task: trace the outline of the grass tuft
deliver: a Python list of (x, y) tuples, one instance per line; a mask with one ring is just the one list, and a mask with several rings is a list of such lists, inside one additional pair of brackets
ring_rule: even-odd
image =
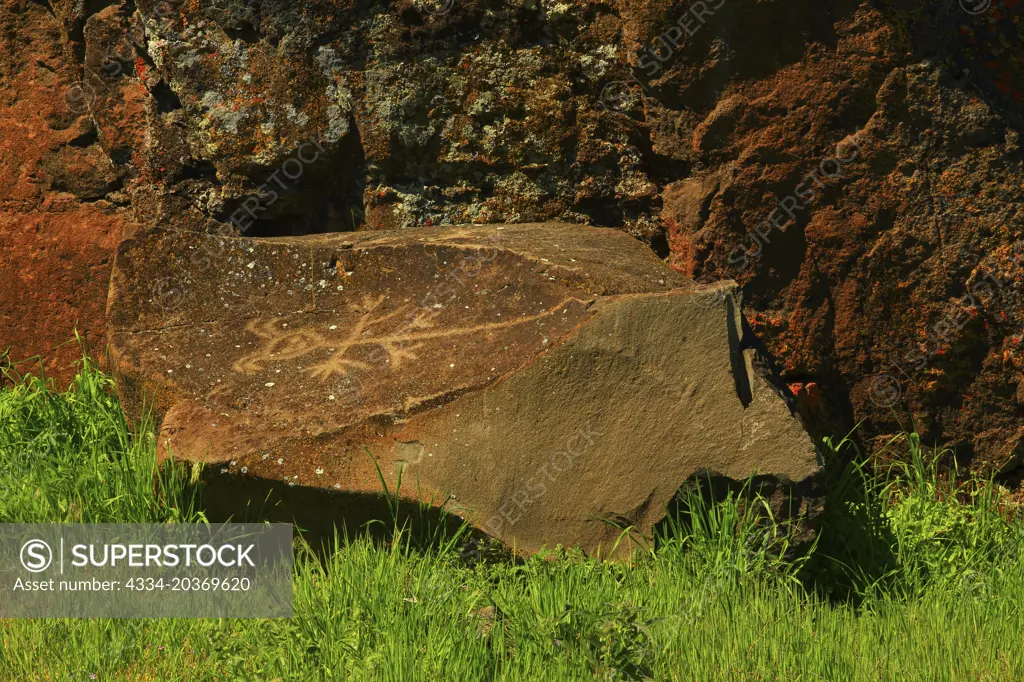
[(88, 523), (154, 523), (174, 521), (195, 521), (202, 518), (198, 471), (168, 461), (158, 466), (151, 421), (142, 421), (136, 435), (130, 431), (113, 388), (113, 380), (103, 374), (89, 358), (84, 358), (73, 384), (64, 392), (56, 391), (51, 381), (35, 376), (21, 377), (8, 370), (3, 373), (12, 386), (0, 392), (0, 523), (61, 522)]

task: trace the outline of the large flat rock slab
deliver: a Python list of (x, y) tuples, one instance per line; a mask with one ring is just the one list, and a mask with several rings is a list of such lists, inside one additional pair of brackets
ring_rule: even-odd
[(115, 263), (108, 312), (113, 354), (129, 412), (154, 404), (161, 422), (159, 447), (179, 458), (216, 464), (240, 480), (255, 478), (348, 493), (381, 493), (372, 453), (392, 487), (402, 471), (405, 495), (441, 502), (509, 545), (525, 552), (559, 544), (609, 550), (619, 532), (607, 520), (649, 531), (681, 484), (703, 471), (740, 480), (758, 472), (790, 484), (805, 481), (818, 470), (813, 443), (750, 351), (743, 349), (739, 293), (731, 283), (702, 288), (667, 268), (646, 247), (619, 231), (558, 224), (535, 224), (336, 234), (259, 240), (154, 231), (122, 243)]

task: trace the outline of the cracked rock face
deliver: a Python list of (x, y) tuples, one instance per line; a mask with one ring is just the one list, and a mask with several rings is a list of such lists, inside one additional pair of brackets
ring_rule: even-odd
[(907, 0), (641, 2), (410, 0), (385, 3), (330, 0), (149, 0), (100, 2), (11, 0), (0, 8), (0, 350), (11, 347), (14, 360), (41, 354), (50, 373), (64, 380), (78, 349), (66, 343), (77, 328), (101, 350), (109, 264), (118, 242), (142, 227), (262, 237), (500, 222), (558, 221), (616, 228), (647, 244), (681, 274), (700, 282), (736, 281), (744, 293), (746, 319), (774, 357), (816, 436), (844, 434), (858, 423), (857, 438), (869, 448), (910, 427), (928, 444), (952, 444), (963, 459), (1007, 473), (1024, 461), (1024, 347), (1021, 108), (1024, 91), (1024, 3), (1008, 0), (935, 3)]
[[(556, 224), (529, 224), (253, 240), (156, 231), (122, 243), (115, 266), (109, 309), (112, 346), (129, 410), (138, 411), (144, 396), (154, 397), (161, 416), (160, 452), (221, 467), (240, 487), (257, 478), (347, 494), (381, 492), (372, 452), (391, 490), (402, 473), (405, 495), (446, 505), (513, 548), (529, 551), (560, 544), (609, 553), (619, 533), (607, 519), (648, 534), (681, 484), (703, 472), (739, 480), (758, 473), (791, 485), (806, 481), (818, 471), (813, 443), (744, 338), (739, 292), (731, 285), (702, 288), (663, 266), (649, 250), (620, 231)], [(195, 254), (215, 252), (218, 258), (204, 267)]]

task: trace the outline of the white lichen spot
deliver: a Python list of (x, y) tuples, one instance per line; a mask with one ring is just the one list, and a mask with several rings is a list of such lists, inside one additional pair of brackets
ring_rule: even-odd
[(298, 112), (292, 104), (288, 104), (284, 107), (288, 121), (304, 126), (309, 122), (309, 116), (302, 112)]

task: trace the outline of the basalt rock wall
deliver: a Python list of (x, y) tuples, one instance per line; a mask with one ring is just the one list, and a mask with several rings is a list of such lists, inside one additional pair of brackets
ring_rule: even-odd
[(78, 350), (62, 344), (77, 328), (102, 345), (109, 260), (117, 243), (142, 227), (266, 237), (479, 223), (562, 222), (618, 228), (643, 241), (681, 273), (709, 286), (728, 278), (741, 285), (749, 323), (771, 351), (818, 433), (837, 433), (863, 420), (859, 437), (869, 445), (911, 427), (928, 442), (952, 443), (965, 457), (1010, 471), (1024, 458), (1021, 278), (1023, 267), (1021, 97), (1024, 86), (1024, 4), (1014, 0), (967, 0), (938, 4), (906, 0), (637, 2), (424, 0), (397, 2), (191, 0), (52, 2), (9, 0), (0, 10), (0, 342), (17, 359), (40, 354), (59, 372)]

